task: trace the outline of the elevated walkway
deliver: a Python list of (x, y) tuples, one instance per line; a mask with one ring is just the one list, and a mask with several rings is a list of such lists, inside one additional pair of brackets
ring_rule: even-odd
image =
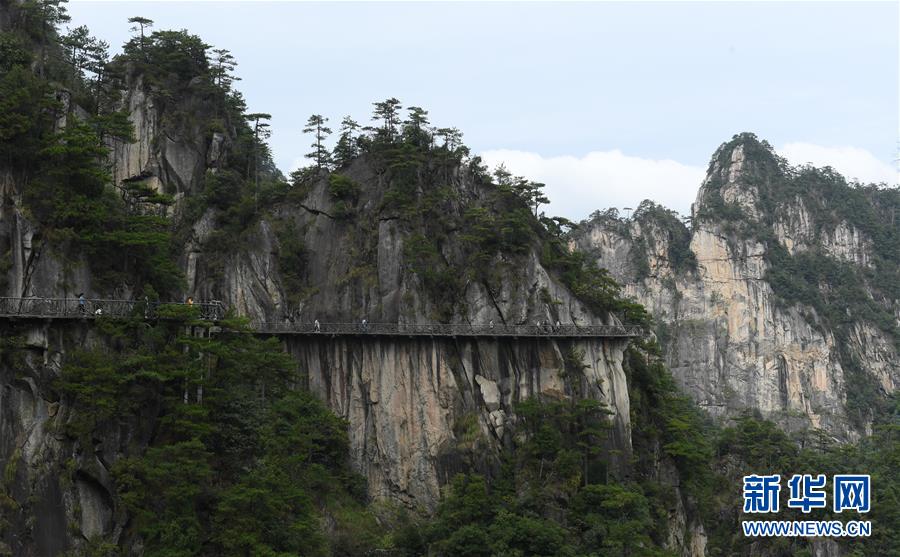
[(69, 320), (106, 318), (127, 318), (166, 319), (167, 310), (175, 311), (179, 308), (192, 307), (199, 309), (201, 319), (216, 321), (225, 316), (225, 307), (219, 302), (182, 303), (178, 302), (156, 302), (136, 300), (96, 299), (85, 299), (83, 305), (78, 298), (41, 298), (37, 297), (23, 298), (0, 297), (0, 319), (65, 319)]
[[(250, 327), (259, 334), (311, 336), (449, 337), (574, 338), (629, 338), (642, 336), (642, 328), (632, 325), (584, 325), (564, 324), (558, 325), (456, 324), (340, 323), (253, 322)], [(0, 319), (13, 320), (90, 320), (100, 318), (141, 318), (149, 320), (174, 319), (184, 307), (197, 308), (201, 319), (215, 322), (225, 317), (225, 306), (218, 301), (189, 303), (173, 302), (165, 303), (136, 300), (86, 299), (82, 302), (76, 298), (0, 298)]]
[(315, 324), (303, 323), (254, 323), (250, 325), (258, 332), (263, 334), (286, 335), (382, 336), (409, 337), (425, 336), (430, 337), (530, 337), (538, 338), (549, 337), (574, 338), (627, 338), (641, 336), (641, 327), (633, 326), (607, 325), (552, 325), (456, 324), (340, 323), (320, 323), (318, 329)]

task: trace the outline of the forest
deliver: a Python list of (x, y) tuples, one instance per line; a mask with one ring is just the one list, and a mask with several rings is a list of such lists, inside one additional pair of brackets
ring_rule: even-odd
[[(676, 555), (669, 547), (669, 519), (679, 505), (706, 525), (708, 555), (813, 555), (804, 539), (750, 540), (740, 535), (740, 478), (747, 473), (837, 473), (852, 469), (872, 474), (874, 535), (846, 544), (847, 555), (900, 555), (900, 400), (892, 396), (877, 408), (872, 435), (856, 444), (839, 445), (818, 429), (789, 434), (750, 412), (725, 424), (716, 423), (678, 390), (652, 337), (634, 341), (624, 353), (631, 406), (633, 458), (624, 474), (611, 469), (606, 437), (608, 408), (579, 392), (581, 368), (568, 365), (564, 373), (573, 397), (535, 397), (519, 402), (513, 440), (490, 467), (457, 474), (447, 485), (434, 515), (368, 496), (365, 480), (350, 465), (347, 424), (305, 388), (296, 365), (275, 341), (248, 334), (247, 323), (234, 315), (217, 325), (203, 320), (190, 308), (181, 308), (149, 327), (142, 319), (96, 321), (99, 342), (68, 355), (53, 385), (54, 394), (69, 407), (72, 417), (60, 433), (76, 454), (125, 424), (148, 442), (130, 444), (113, 466), (116, 509), (129, 517), (119, 539), (87, 538), (67, 555), (85, 557), (129, 555), (136, 545), (150, 556), (228, 555), (643, 556)], [(361, 187), (344, 172), (355, 163), (382, 170), (390, 189), (383, 202), (410, 235), (404, 256), (437, 305), (436, 322), (451, 320), (467, 279), (495, 286), (515, 270), (514, 255), (535, 249), (544, 265), (592, 311), (652, 327), (652, 317), (607, 274), (568, 245), (568, 233), (576, 224), (540, 211), (548, 201), (540, 183), (486, 167), (463, 143), (459, 129), (432, 126), (425, 109), (391, 98), (374, 103), (369, 126), (342, 117), (333, 149), (326, 148), (332, 131), (325, 115), (312, 114), (304, 131), (312, 140), (308, 166), (285, 177), (274, 165), (267, 142), (271, 115), (248, 111), (233, 74), (237, 62), (227, 50), (212, 47), (187, 31), (155, 30), (149, 18), (132, 17), (133, 36), (116, 55), (84, 26), (62, 31), (68, 20), (63, 0), (0, 2), (11, 24), (0, 33), (0, 168), (19, 184), (23, 211), (40, 229), (34, 246), (74, 262), (83, 256), (101, 289), (157, 300), (181, 294), (185, 279), (177, 261), (189, 226), (212, 207), (217, 226), (209, 250), (240, 245), (245, 232), (281, 205), (300, 204), (313, 183), (325, 179), (339, 220), (355, 221)], [(141, 181), (113, 184), (108, 161), (113, 144), (135, 140), (122, 99), (138, 78), (163, 109), (168, 125), (206, 145), (216, 133), (228, 138), (227, 155), (176, 212), (175, 192), (157, 192)], [(855, 277), (818, 259), (794, 258), (775, 252), (782, 260), (772, 282), (787, 302), (802, 301), (836, 321), (833, 301), (811, 286), (813, 273), (827, 276), (852, 309), (892, 324), (853, 292)], [(291, 296), (301, 300), (310, 287), (301, 271), (309, 246), (285, 224), (278, 258)], [(7, 544), (15, 515), (28, 512), (10, 491), (19, 458), (7, 460), (0, 486), (0, 555), (12, 555)], [(490, 194), (466, 205), (460, 220), (441, 209), (460, 194), (443, 186), (443, 177), (460, 169), (471, 174)], [(895, 297), (896, 262), (897, 237), (874, 228), (882, 260), (867, 279)], [(0, 362), (10, 370), (22, 365), (23, 331), (12, 326), (1, 338)], [(785, 174), (788, 194), (838, 177)], [(449, 230), (466, 229), (457, 260), (446, 260), (441, 246)], [(55, 469), (63, 485), (76, 479), (72, 460)], [(478, 444), (478, 428), (462, 423), (457, 435)], [(672, 254), (686, 270), (695, 265), (679, 243)], [(661, 471), (668, 466), (678, 473), (678, 493)], [(852, 212), (856, 195), (881, 195), (861, 188), (842, 205)], [(497, 254), (510, 254), (510, 267), (490, 266)], [(861, 227), (878, 227), (877, 219), (856, 215)], [(647, 203), (643, 213), (665, 210)]]

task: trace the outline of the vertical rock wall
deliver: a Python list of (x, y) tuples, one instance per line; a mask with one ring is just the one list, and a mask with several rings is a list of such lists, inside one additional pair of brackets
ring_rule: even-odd
[[(599, 217), (584, 224), (575, 241), (576, 246), (592, 254), (597, 264), (610, 270), (615, 278), (626, 286), (626, 292), (649, 309), (659, 324), (660, 340), (664, 346), (668, 365), (680, 384), (700, 406), (722, 419), (750, 409), (789, 428), (820, 427), (842, 439), (853, 439), (861, 433), (849, 418), (845, 407), (848, 379), (840, 349), (849, 350), (887, 394), (895, 390), (900, 382), (900, 361), (894, 338), (861, 319), (853, 324), (847, 347), (838, 345), (835, 332), (824, 325), (812, 308), (797, 304), (789, 306), (779, 300), (765, 276), (768, 269), (766, 246), (754, 239), (735, 236), (729, 221), (698, 217), (708, 203), (712, 181), (718, 181), (718, 194), (729, 204), (739, 207), (748, 222), (761, 222), (760, 187), (773, 187), (760, 164), (746, 159), (744, 144), (738, 143), (727, 153), (718, 152), (694, 204), (695, 223), (689, 233), (689, 250), (696, 262), (695, 269), (675, 268), (670, 249), (676, 225), (640, 217), (627, 221)], [(818, 248), (834, 259), (864, 268), (872, 265), (872, 241), (845, 220), (822, 230), (799, 197), (791, 203), (780, 207), (772, 235), (790, 254)]]
[(433, 510), (439, 498), (440, 487), (455, 474), (473, 466), (490, 475), (501, 447), (511, 442), (511, 426), (516, 423), (515, 403), (538, 394), (562, 398), (571, 394), (572, 385), (562, 380), (566, 354), (578, 354), (584, 367), (577, 383), (612, 412), (610, 438), (615, 468), (624, 471), (630, 456), (630, 426), (628, 393), (622, 362), (625, 341), (556, 341), (544, 339), (388, 338), (381, 339), (296, 337), (287, 341), (288, 350), (297, 360), (311, 390), (327, 401), (335, 412), (349, 421), (351, 449), (355, 466), (367, 477), (371, 496), (393, 499), (414, 507)]

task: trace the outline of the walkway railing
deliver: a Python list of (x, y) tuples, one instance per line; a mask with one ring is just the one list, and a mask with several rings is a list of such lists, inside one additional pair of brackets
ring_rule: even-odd
[(23, 298), (0, 297), (0, 317), (91, 319), (101, 317), (141, 317), (153, 320), (165, 314), (166, 308), (191, 307), (198, 308), (200, 319), (215, 320), (221, 319), (225, 315), (224, 306), (219, 302), (184, 303), (178, 302), (158, 302), (138, 300), (90, 299), (81, 300), (77, 298), (41, 298), (37, 297)]
[[(563, 324), (557, 325), (451, 324), (341, 323), (251, 322), (251, 329), (263, 334), (404, 336), (533, 337), (566, 337), (571, 338), (620, 337), (624, 338), (641, 336), (642, 330), (639, 326), (623, 325), (585, 325)], [(124, 318), (164, 319), (168, 316), (175, 317), (180, 308), (191, 307), (199, 310), (198, 318), (213, 321), (217, 321), (225, 317), (225, 306), (217, 301), (192, 303), (170, 302), (163, 303), (141, 300), (88, 299), (68, 298), (16, 298), (0, 297), (0, 318), (93, 319), (103, 317)]]
[(636, 337), (642, 335), (642, 330), (639, 326), (616, 325), (558, 325), (454, 324), (341, 323), (309, 323), (257, 322), (250, 325), (258, 332), (270, 334), (331, 335), (421, 336), (534, 337)]

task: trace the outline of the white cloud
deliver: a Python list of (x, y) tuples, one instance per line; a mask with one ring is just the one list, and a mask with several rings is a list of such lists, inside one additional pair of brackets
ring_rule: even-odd
[(897, 168), (880, 160), (867, 150), (854, 147), (828, 147), (802, 142), (787, 143), (777, 151), (792, 164), (797, 165), (809, 163), (817, 167), (830, 166), (849, 179), (855, 179), (861, 182), (867, 183), (871, 182), (876, 183), (885, 182), (890, 185), (898, 184), (898, 172)]
[(635, 207), (644, 199), (650, 199), (684, 215), (690, 215), (690, 205), (705, 174), (705, 168), (686, 165), (672, 160), (655, 160), (625, 155), (619, 150), (589, 153), (582, 157), (565, 156), (545, 157), (535, 153), (512, 150), (491, 150), (479, 154), (491, 170), (500, 163), (504, 163), (510, 172), (547, 185), (545, 190), (552, 203), (545, 211), (548, 215), (558, 215), (574, 220), (581, 220), (597, 209)]
[[(643, 199), (650, 199), (683, 215), (690, 215), (690, 206), (705, 175), (705, 167), (686, 165), (673, 160), (657, 160), (625, 155), (619, 150), (591, 152), (582, 157), (567, 156), (547, 157), (531, 152), (500, 149), (481, 153), (482, 158), (491, 170), (500, 163), (504, 163), (510, 172), (547, 185), (545, 190), (551, 201), (547, 214), (563, 216), (573, 220), (581, 220), (597, 209), (636, 207)], [(867, 150), (853, 147), (827, 147), (806, 143), (787, 143), (778, 152), (794, 165), (811, 163), (817, 166), (831, 166), (849, 179), (857, 179), (863, 182), (886, 182), (891, 185), (899, 183), (897, 169), (880, 160)]]

